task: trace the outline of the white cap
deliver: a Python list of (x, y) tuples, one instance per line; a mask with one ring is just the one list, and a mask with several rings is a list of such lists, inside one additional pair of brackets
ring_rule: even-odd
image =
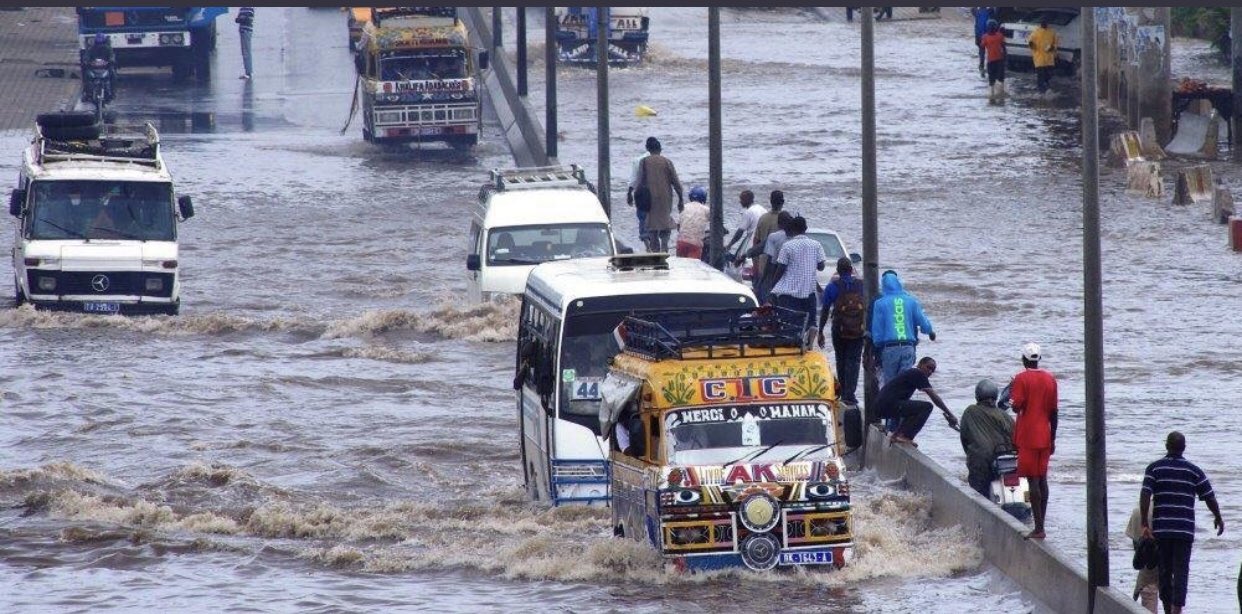
[(1024, 345), (1022, 349), (1022, 357), (1027, 360), (1032, 361), (1039, 361), (1041, 356), (1041, 350), (1039, 345), (1033, 342)]

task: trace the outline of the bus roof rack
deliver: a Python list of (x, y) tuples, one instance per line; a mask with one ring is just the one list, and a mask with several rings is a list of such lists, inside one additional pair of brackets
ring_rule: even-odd
[(162, 163), (159, 153), (159, 134), (150, 122), (142, 126), (121, 126), (109, 127), (108, 132), (99, 134), (96, 138), (80, 139), (55, 138), (57, 131), (36, 123), (34, 140), (36, 163), (41, 164), (76, 161), (97, 161), (132, 164), (160, 168)]
[(444, 18), (452, 19), (455, 24), (458, 17), (456, 7), (400, 7), (384, 8), (372, 7), (372, 21), (376, 27), (380, 27), (383, 19), (397, 18), (418, 17)]
[(491, 179), (495, 190), (500, 191), (529, 188), (570, 187), (582, 185), (592, 189), (582, 168), (575, 164), (571, 164), (568, 168), (561, 166), (532, 167), (506, 170), (495, 169), (491, 171)]
[(624, 350), (654, 360), (673, 358), (683, 360), (685, 350), (706, 351), (706, 358), (719, 357), (721, 350), (728, 350), (734, 356), (745, 356), (759, 353), (775, 355), (778, 349), (793, 349), (803, 354), (806, 350), (804, 334), (807, 316), (805, 312), (773, 307), (762, 307), (756, 310), (731, 308), (727, 309), (672, 311), (636, 316), (628, 316), (622, 321)]
[(625, 271), (637, 269), (648, 269), (669, 270), (668, 260), (670, 255), (665, 252), (651, 253), (618, 254), (611, 257), (609, 263), (614, 270)]

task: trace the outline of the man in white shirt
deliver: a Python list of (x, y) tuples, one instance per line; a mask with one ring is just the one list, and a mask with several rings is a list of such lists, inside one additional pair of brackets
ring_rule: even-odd
[(726, 252), (730, 251), (737, 242), (745, 236), (753, 236), (759, 220), (767, 211), (763, 206), (755, 202), (753, 191), (743, 190), (739, 196), (740, 204), (743, 210), (738, 227), (725, 249)]
[(776, 260), (776, 268), (774, 272), (776, 281), (771, 291), (770, 299), (775, 306), (805, 312), (807, 316), (805, 324), (807, 332), (813, 330), (817, 311), (816, 280), (816, 272), (825, 268), (826, 256), (823, 247), (818, 241), (806, 236), (807, 222), (801, 215), (792, 219), (786, 229), (788, 238), (781, 247)]

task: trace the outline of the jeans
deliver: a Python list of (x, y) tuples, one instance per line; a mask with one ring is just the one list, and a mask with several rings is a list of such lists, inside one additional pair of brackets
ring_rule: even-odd
[(671, 230), (651, 230), (646, 233), (646, 241), (649, 252), (668, 252), (671, 235)]
[(981, 73), (985, 69), (986, 51), (982, 46), (980, 42), (981, 37), (977, 36), (975, 38), (975, 43), (978, 49), (978, 68)]
[(816, 296), (813, 294), (801, 298), (789, 295), (779, 294), (774, 294), (771, 296), (774, 306), (803, 312), (807, 314), (807, 320), (803, 329), (804, 332), (812, 327), (816, 316), (817, 303)]
[(252, 64), (251, 43), (253, 32), (249, 29), (239, 29), (241, 48), (244, 70), (246, 75), (252, 75)]
[(1189, 565), (1193, 541), (1188, 539), (1166, 538), (1157, 537), (1157, 543), (1159, 562), (1159, 599), (1168, 606), (1183, 607), (1186, 600)]
[(848, 339), (843, 338), (833, 332), (832, 337), (832, 344), (836, 360), (837, 373), (841, 386), (837, 397), (848, 403), (858, 405), (856, 393), (860, 370), (862, 353), (864, 345), (864, 338)]
[[(882, 387), (902, 372), (914, 366), (916, 348), (912, 345), (886, 345), (880, 351), (881, 372), (879, 385)], [(888, 431), (893, 432), (897, 425), (897, 420), (891, 419), (885, 422)]]
[(645, 245), (647, 244), (646, 225), (647, 212), (636, 209), (636, 215), (638, 223), (638, 232), (639, 240)]
[(906, 400), (899, 401), (893, 406), (881, 408), (881, 415), (890, 420), (898, 422), (898, 426), (892, 433), (902, 435), (912, 440), (922, 429), (929, 417), (933, 409), (932, 403), (926, 401)]
[(1050, 87), (1054, 66), (1043, 66), (1036, 68), (1037, 78), (1037, 85), (1039, 93), (1045, 93)]

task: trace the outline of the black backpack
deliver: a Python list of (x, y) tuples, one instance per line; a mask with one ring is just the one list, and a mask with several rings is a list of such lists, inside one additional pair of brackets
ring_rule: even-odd
[(866, 305), (862, 285), (855, 278), (852, 285), (847, 286), (844, 280), (837, 279), (832, 282), (837, 285), (839, 292), (833, 304), (833, 327), (834, 333), (843, 338), (850, 339), (862, 338), (865, 334), (866, 318)]

